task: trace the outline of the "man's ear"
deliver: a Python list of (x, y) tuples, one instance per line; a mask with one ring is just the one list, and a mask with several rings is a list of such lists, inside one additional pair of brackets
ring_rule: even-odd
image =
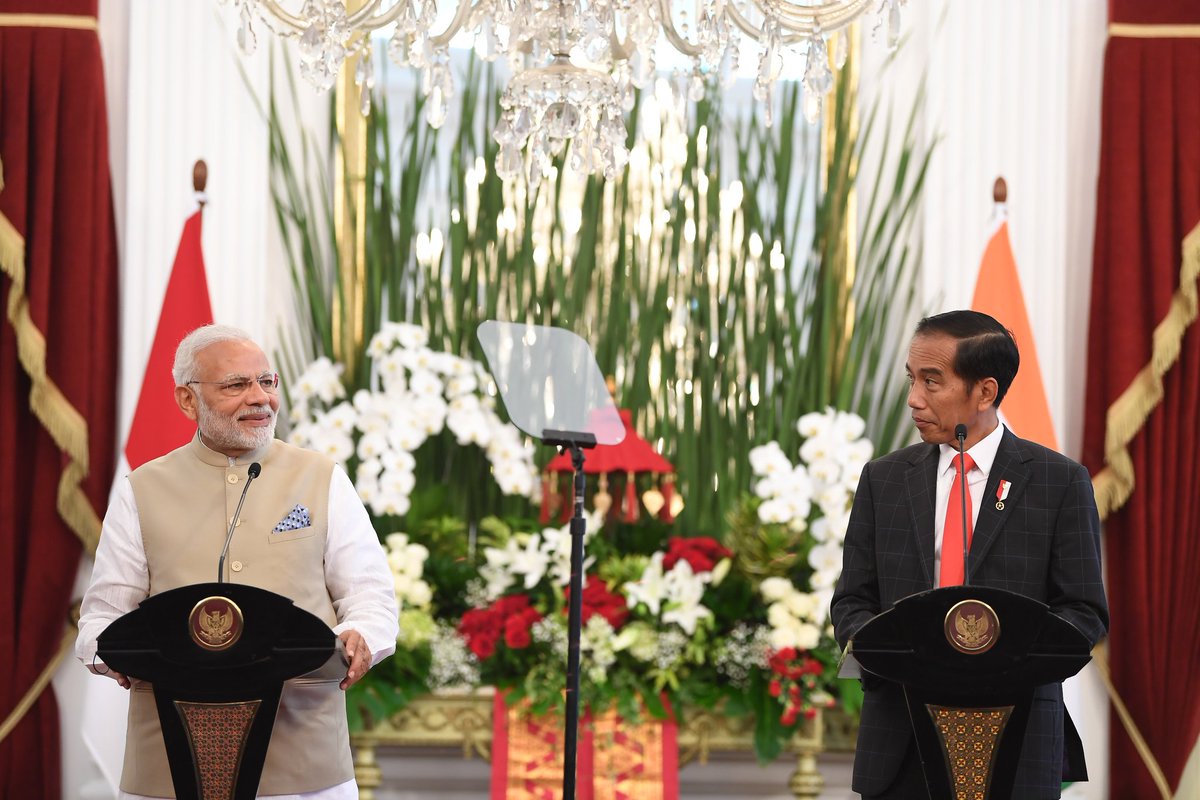
[(195, 394), (189, 387), (183, 386), (175, 386), (175, 397), (177, 404), (184, 415), (193, 421), (198, 421), (198, 413), (197, 398)]
[(978, 408), (982, 411), (994, 407), (998, 391), (998, 383), (994, 377), (987, 377), (978, 382), (977, 387), (978, 393)]

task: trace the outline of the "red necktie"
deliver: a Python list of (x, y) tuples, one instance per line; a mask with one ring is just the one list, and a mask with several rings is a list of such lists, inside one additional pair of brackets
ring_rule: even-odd
[[(963, 550), (962, 539), (964, 528), (962, 508), (962, 494), (966, 495), (967, 514), (965, 528), (969, 550), (973, 529), (972, 510), (972, 502), (969, 485), (963, 487), (963, 472), (959, 470), (960, 456), (956, 454), (953, 459), (954, 477), (947, 502), (940, 563), (939, 586), (951, 586), (962, 585), (964, 578)], [(966, 474), (976, 467), (970, 454), (965, 454)]]

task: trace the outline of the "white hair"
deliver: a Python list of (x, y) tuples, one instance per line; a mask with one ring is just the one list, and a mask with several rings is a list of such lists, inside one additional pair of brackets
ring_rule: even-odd
[(176, 386), (186, 386), (189, 382), (197, 379), (198, 370), (197, 357), (199, 353), (210, 346), (227, 341), (254, 341), (246, 331), (233, 326), (217, 324), (209, 324), (196, 329), (187, 334), (177, 347), (173, 364), (172, 373)]

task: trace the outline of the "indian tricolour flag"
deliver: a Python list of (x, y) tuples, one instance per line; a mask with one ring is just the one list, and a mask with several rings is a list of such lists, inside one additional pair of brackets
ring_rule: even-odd
[(1020, 353), (1020, 369), (1001, 405), (1000, 414), (1006, 425), (1017, 435), (1053, 449), (1059, 449), (1033, 335), (1009, 235), (1007, 215), (1002, 204), (997, 207), (996, 224), (983, 255), (971, 308), (993, 317), (1013, 333)]

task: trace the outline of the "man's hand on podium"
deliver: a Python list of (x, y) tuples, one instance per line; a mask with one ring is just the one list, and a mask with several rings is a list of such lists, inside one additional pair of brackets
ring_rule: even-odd
[(347, 689), (363, 677), (370, 667), (371, 657), (370, 651), (360, 633), (355, 630), (351, 629), (338, 634), (344, 646), (346, 655), (349, 660), (346, 677), (341, 681), (340, 686), (343, 690)]
[(122, 687), (126, 689), (131, 689), (131, 682), (129, 678), (122, 673), (110, 669), (101, 662), (98, 664), (94, 656), (92, 663), (84, 665), (94, 674), (113, 678)]

